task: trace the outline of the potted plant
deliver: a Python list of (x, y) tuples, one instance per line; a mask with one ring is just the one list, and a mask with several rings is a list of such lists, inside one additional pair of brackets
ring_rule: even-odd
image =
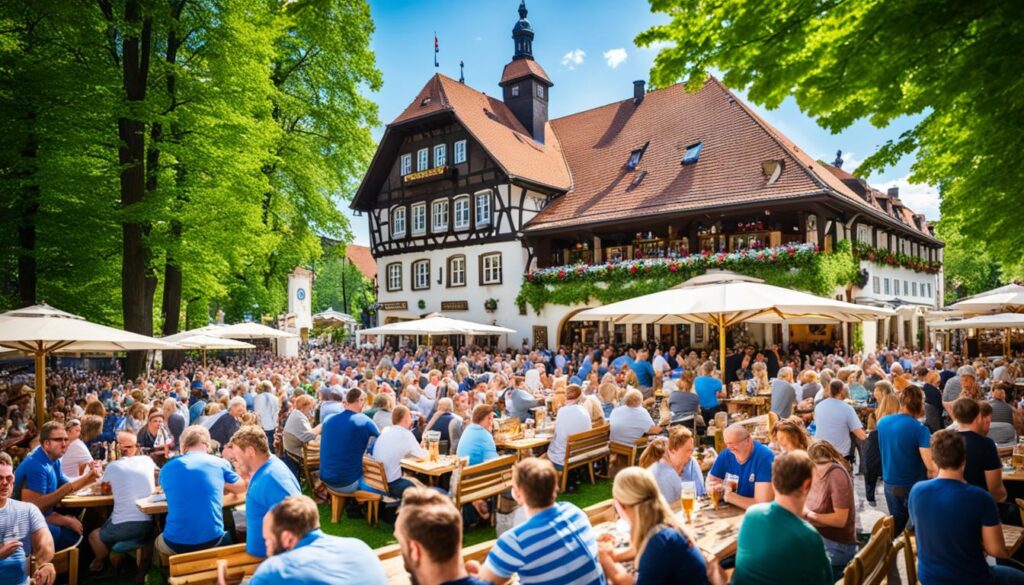
[(489, 298), (485, 300), (484, 305), (485, 309), (489, 312), (493, 312), (497, 310), (498, 304), (498, 300), (494, 298)]
[(417, 303), (417, 305), (420, 310), (424, 310), (426, 308), (426, 304), (424, 300), (420, 299)]

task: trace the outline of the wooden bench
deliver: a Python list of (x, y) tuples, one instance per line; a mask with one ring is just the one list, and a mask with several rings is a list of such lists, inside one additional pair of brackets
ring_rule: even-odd
[(512, 468), (516, 461), (516, 455), (509, 455), (471, 466), (461, 466), (453, 473), (452, 482), (452, 497), (457, 508), (475, 501), (489, 499), (507, 491), (511, 489), (512, 475)]
[(596, 526), (603, 523), (617, 520), (617, 513), (614, 507), (612, 498), (610, 499), (590, 506), (583, 510), (586, 514), (590, 522), (591, 526)]
[(314, 480), (318, 474), (320, 463), (320, 452), (319, 448), (311, 448), (308, 444), (304, 443), (302, 447), (302, 459), (299, 463), (303, 471), (307, 484), (311, 489), (316, 485)]
[(560, 482), (560, 491), (565, 492), (567, 485), (569, 473), (573, 469), (586, 466), (589, 474), (590, 482), (595, 484), (595, 477), (593, 464), (601, 460), (608, 462), (610, 454), (609, 442), (610, 426), (606, 424), (587, 431), (571, 435), (567, 438), (565, 454), (565, 461)]
[[(67, 581), (69, 585), (77, 585), (78, 581), (79, 555), (78, 542), (75, 545), (56, 552), (53, 557), (52, 562), (57, 575), (67, 573), (68, 577)], [(36, 574), (37, 566), (37, 559), (32, 555), (30, 566), (30, 575)]]
[(363, 482), (382, 493), (360, 490), (345, 494), (328, 489), (331, 499), (332, 523), (338, 523), (343, 505), (347, 500), (352, 499), (359, 503), (367, 503), (367, 522), (375, 527), (378, 521), (379, 505), (387, 493), (388, 489), (383, 463), (364, 456), (363, 461)]
[(649, 442), (649, 437), (645, 435), (634, 441), (633, 445), (627, 445), (615, 442), (610, 442), (609, 446), (610, 454), (625, 459), (626, 463), (625, 467), (636, 465), (640, 455)]
[(844, 571), (843, 580), (843, 585), (881, 585), (887, 582), (890, 567), (895, 561), (898, 550), (893, 546), (894, 534), (894, 520), (892, 516), (885, 516), (877, 521), (872, 530), (870, 540), (857, 554)]
[(169, 585), (215, 585), (217, 581), (217, 564), (219, 560), (227, 561), (227, 581), (232, 584), (240, 582), (244, 577), (252, 574), (263, 559), (252, 556), (245, 552), (246, 544), (238, 544), (189, 553), (170, 556), (170, 577), (168, 581)]

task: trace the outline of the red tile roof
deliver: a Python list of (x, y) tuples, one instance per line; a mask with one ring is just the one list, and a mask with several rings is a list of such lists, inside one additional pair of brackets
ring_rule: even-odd
[(509, 175), (558, 190), (569, 190), (571, 181), (558, 138), (548, 125), (545, 132), (545, 144), (536, 143), (523, 126), (501, 100), (488, 96), (466, 85), (441, 74), (436, 74), (424, 87), (413, 102), (389, 126), (393, 126), (445, 110), (452, 112), (468, 131)]
[(512, 61), (505, 65), (500, 82), (502, 84), (532, 75), (539, 77), (549, 85), (553, 85), (543, 68), (535, 61), (531, 59), (518, 59)]
[[(916, 213), (912, 210), (904, 205), (898, 199), (894, 201), (889, 196), (887, 192), (867, 186), (866, 195), (870, 200), (869, 204), (887, 215), (893, 216), (913, 229), (922, 233), (930, 236), (931, 233), (927, 226), (927, 221), (922, 222), (919, 226), (915, 218)], [(849, 172), (831, 165), (825, 165), (826, 169), (838, 178), (845, 181), (860, 181), (860, 179)], [(898, 206), (898, 215), (890, 211), (886, 211), (884, 207), (879, 203), (879, 199), (888, 200)]]
[[(526, 231), (542, 231), (590, 223), (613, 222), (636, 216), (678, 213), (684, 211), (823, 195), (831, 195), (882, 214), (881, 210), (869, 204), (820, 163), (763, 120), (713, 77), (699, 91), (689, 94), (681, 84), (648, 93), (639, 105), (632, 98), (554, 120), (550, 123), (562, 145), (572, 175), (573, 189), (554, 201), (526, 225)], [(770, 160), (783, 160), (784, 172), (774, 184), (768, 185), (760, 163)], [(680, 164), (687, 147), (698, 142), (704, 143), (697, 164)], [(625, 166), (631, 152), (649, 143), (635, 172)], [(648, 171), (639, 184), (633, 185), (642, 171)]]
[(371, 280), (376, 280), (377, 274), (377, 267), (369, 247), (353, 244), (347, 244), (345, 252), (348, 259), (361, 272), (363, 276)]

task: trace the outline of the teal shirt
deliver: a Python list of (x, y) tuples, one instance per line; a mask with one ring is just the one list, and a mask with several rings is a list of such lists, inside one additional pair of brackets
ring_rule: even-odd
[(753, 505), (747, 510), (739, 533), (736, 566), (732, 581), (733, 585), (762, 584), (810, 584), (832, 585), (834, 581), (830, 562), (826, 554), (823, 541), (816, 529), (775, 502)]

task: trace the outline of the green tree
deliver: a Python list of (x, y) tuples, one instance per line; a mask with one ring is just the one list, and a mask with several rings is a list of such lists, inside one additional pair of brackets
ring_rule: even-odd
[(668, 14), (670, 21), (639, 34), (637, 45), (665, 44), (657, 56), (651, 78), (654, 85), (666, 85), (684, 79), (690, 89), (699, 88), (712, 68), (724, 72), (723, 81), (733, 88), (746, 89), (752, 101), (774, 109), (791, 94), (801, 110), (835, 133), (864, 118), (879, 128), (902, 116), (924, 114), (916, 127), (889, 141), (863, 162), (857, 174), (868, 175), (914, 152), (911, 181), (938, 185), (943, 197), (942, 216), (959, 216), (964, 237), (985, 242), (996, 257), (1018, 260), (1024, 257), (1024, 231), (1017, 228), (1014, 212), (1024, 201), (1019, 187), (1024, 183), (1024, 77), (1024, 3), (1001, 0), (962, 2), (951, 0), (783, 0), (772, 2), (677, 0), (651, 0), (652, 11)]
[(961, 233), (955, 220), (944, 218), (937, 225), (937, 234), (945, 243), (943, 262), (945, 285), (945, 303), (950, 304), (961, 298), (977, 294), (1001, 285), (1003, 269), (1001, 264), (993, 259), (993, 255), (986, 251), (984, 246), (972, 241)]

